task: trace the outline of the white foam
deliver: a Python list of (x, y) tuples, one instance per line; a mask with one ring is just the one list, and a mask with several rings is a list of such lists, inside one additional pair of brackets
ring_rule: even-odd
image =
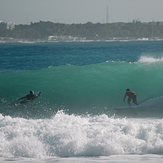
[(159, 57), (161, 58), (157, 58), (145, 56), (141, 56), (138, 62), (143, 63), (150, 63), (159, 62), (163, 62), (163, 58)]
[(163, 119), (122, 119), (110, 118), (105, 114), (97, 116), (87, 116), (85, 117), (72, 115), (68, 115), (60, 111), (51, 119), (40, 119), (36, 120), (19, 118), (12, 118), (8, 116), (4, 117), (1, 114), (0, 119), (0, 133), (1, 137), (0, 142), (0, 156), (4, 158), (19, 158), (23, 157), (28, 158), (41, 158), (41, 159), (49, 157), (62, 157), (99, 156), (122, 155), (130, 155), (134, 154), (138, 155), (151, 154), (163, 154), (163, 140), (162, 136), (163, 130)]

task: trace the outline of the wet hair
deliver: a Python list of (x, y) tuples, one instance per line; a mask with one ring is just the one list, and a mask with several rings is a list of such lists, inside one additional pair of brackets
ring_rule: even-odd
[(34, 94), (34, 91), (32, 90), (31, 89), (30, 94)]
[(129, 87), (128, 89), (127, 87), (126, 91), (130, 91)]

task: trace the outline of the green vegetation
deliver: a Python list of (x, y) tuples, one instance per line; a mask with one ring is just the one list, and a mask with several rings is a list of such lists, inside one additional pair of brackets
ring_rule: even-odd
[(88, 40), (108, 40), (121, 38), (122, 39), (131, 39), (144, 38), (155, 39), (155, 38), (159, 39), (163, 39), (163, 26), (161, 22), (156, 22), (142, 23), (139, 21), (134, 21), (130, 23), (112, 23), (104, 24), (98, 23), (94, 24), (90, 22), (89, 22), (85, 24), (66, 24), (47, 22), (46, 22), (41, 21), (36, 23), (32, 23), (29, 25), (16, 25), (14, 29), (13, 30), (1, 29), (0, 30), (0, 37), (10, 37), (19, 39), (36, 40), (40, 39), (43, 40), (48, 40), (49, 36), (68, 36), (84, 38)]

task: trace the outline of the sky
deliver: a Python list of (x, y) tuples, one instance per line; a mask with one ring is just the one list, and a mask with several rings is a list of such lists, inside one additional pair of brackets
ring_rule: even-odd
[[(163, 21), (163, 0), (0, 0), (0, 20), (6, 22), (11, 22), (17, 24), (28, 24), (37, 22), (42, 21), (48, 21), (56, 23), (73, 24), (73, 23), (78, 24), (82, 23), (83, 24), (88, 22), (97, 23), (106, 23), (107, 17), (109, 23), (118, 22), (131, 22), (134, 20), (138, 20), (142, 22)], [(108, 15), (107, 12), (107, 5), (108, 7)]]

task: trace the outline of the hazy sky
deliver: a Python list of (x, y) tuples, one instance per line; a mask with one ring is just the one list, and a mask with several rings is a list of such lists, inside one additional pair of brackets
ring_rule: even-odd
[(16, 24), (30, 24), (30, 22), (48, 21), (55, 22), (70, 24), (75, 23), (85, 23), (89, 22), (96, 23), (100, 22), (101, 23), (106, 23), (107, 7), (108, 6), (109, 23), (116, 22), (130, 22), (134, 20), (139, 20), (142, 22), (159, 21), (163, 21), (163, 0), (0, 0), (0, 20), (7, 22), (12, 22)]

